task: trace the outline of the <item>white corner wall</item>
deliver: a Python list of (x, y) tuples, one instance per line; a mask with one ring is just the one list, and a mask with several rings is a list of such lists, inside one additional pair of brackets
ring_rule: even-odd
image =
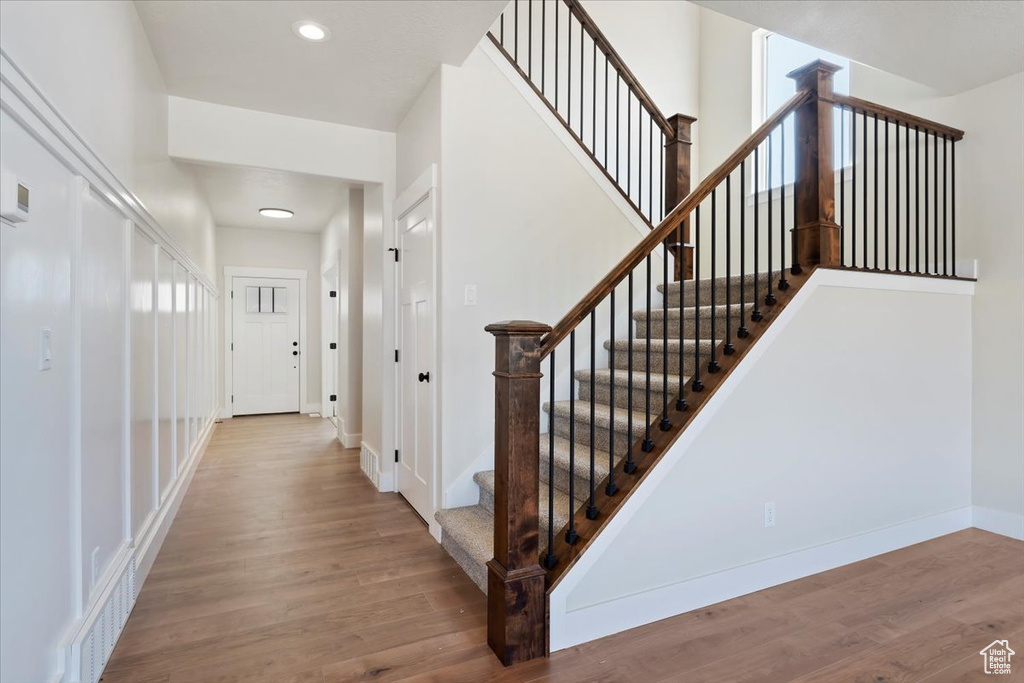
[(1024, 72), (952, 97), (955, 124), (967, 132), (957, 151), (959, 205), (958, 233), (963, 236), (962, 255), (979, 261), (979, 273), (973, 312), (973, 502), (975, 506), (975, 526), (1024, 540), (1024, 351), (1024, 266), (1021, 261), (1024, 249), (1024, 129)]
[[(971, 525), (971, 351), (972, 283), (818, 270), (750, 354), (550, 594), (551, 650), (557, 650), (963, 528)], [(776, 503), (776, 527), (764, 527), (764, 504)]]
[[(0, 224), (0, 377), (0, 681), (96, 681), (134, 602), (212, 429), (217, 403), (213, 224), (191, 175), (168, 159), (166, 151), (166, 92), (133, 5), (117, 2), (63, 3), (5, 2), (0, 5), (0, 102), (0, 164), (32, 187), (31, 219), (16, 226)], [(52, 368), (40, 370), (39, 338), (44, 327), (52, 334)]]
[[(305, 270), (307, 279), (305, 310), (306, 314), (306, 357), (304, 361), (304, 371), (306, 378), (306, 395), (300, 397), (301, 412), (319, 412), (321, 408), (321, 320), (322, 314), (321, 239), (320, 234), (270, 230), (218, 227), (216, 231), (217, 272), (222, 278), (225, 267), (257, 267)], [(227, 293), (221, 299), (219, 319), (219, 337), (226, 340), (226, 316), (231, 314), (231, 295)], [(223, 406), (227, 406), (230, 400), (230, 388), (225, 385), (225, 364), (231, 360), (224, 357), (226, 344), (221, 344), (221, 351), (219, 384), (224, 388)]]

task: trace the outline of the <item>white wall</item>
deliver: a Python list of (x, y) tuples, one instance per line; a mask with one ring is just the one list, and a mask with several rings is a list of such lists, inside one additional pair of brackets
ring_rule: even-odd
[(440, 67), (435, 72), (422, 91), (399, 126), (397, 136), (396, 188), (398, 196), (423, 174), (432, 164), (441, 164), (441, 88), (442, 72), (448, 72), (448, 68)]
[[(217, 271), (222, 279), (225, 267), (259, 267), (304, 270), (307, 276), (305, 309), (306, 313), (306, 356), (304, 362), (304, 372), (306, 379), (306, 395), (300, 397), (302, 411), (316, 412), (320, 411), (321, 393), (321, 316), (322, 312), (321, 239), (319, 233), (304, 233), (287, 231), (217, 227), (216, 231), (217, 257)], [(226, 340), (226, 315), (231, 315), (231, 299), (229, 294), (221, 298), (219, 321), (219, 336)], [(224, 358), (224, 345), (221, 346), (220, 386), (224, 387), (223, 405), (227, 406), (230, 399), (230, 387), (226, 386), (224, 369), (229, 359)]]
[[(210, 425), (215, 402), (214, 345), (212, 310), (214, 261), (213, 226), (208, 209), (190, 173), (167, 158), (167, 93), (133, 4), (118, 2), (12, 2), (0, 4), (0, 41), (4, 52), (0, 163), (32, 186), (31, 221), (16, 227), (0, 225), (4, 279), (0, 285), (0, 376), (0, 441), (0, 680), (41, 682), (61, 673), (78, 680), (71, 645), (101, 661), (110, 651), (92, 650), (88, 634), (97, 623), (115, 637), (134, 597), (118, 591), (124, 576), (136, 565), (140, 584), (160, 545)], [(38, 340), (41, 327), (53, 330), (53, 369), (38, 370)], [(121, 597), (120, 610), (102, 611), (113, 595)], [(181, 332), (167, 318), (180, 304)], [(186, 276), (194, 285), (186, 306)]]
[[(441, 376), (442, 380), (441, 415), (442, 490), (447, 494), (443, 506), (471, 503), (449, 489), (476, 471), (491, 468), (493, 448), (493, 338), (482, 330), (487, 324), (506, 319), (532, 319), (554, 325), (641, 237), (607, 191), (560, 140), (550, 122), (539, 114), (481, 48), (477, 48), (460, 68), (442, 67), (442, 136), (440, 256)], [(464, 306), (464, 287), (477, 285), (478, 306)], [(489, 160), (485, 171), (481, 159)]]
[(973, 499), (977, 526), (1024, 539), (1024, 354), (1020, 353), (1024, 331), (1024, 269), (1020, 260), (1024, 248), (1024, 138), (1024, 74), (1018, 74), (951, 98), (957, 125), (967, 133), (957, 152), (959, 204), (958, 232), (963, 236), (961, 257), (979, 260), (979, 275), (973, 313), (974, 368), (973, 387)]
[(338, 296), (335, 304), (338, 308), (338, 325), (334, 333), (338, 343), (337, 369), (338, 405), (338, 437), (346, 447), (359, 447), (361, 439), (362, 411), (362, 377), (363, 233), (363, 189), (350, 189), (344, 201), (321, 233), (320, 255), (322, 273), (337, 267), (338, 277)]
[[(907, 277), (819, 270), (732, 376), (552, 592), (552, 650), (676, 614), (970, 525), (971, 497), (971, 284)], [(776, 526), (764, 527), (764, 504), (776, 503)]]

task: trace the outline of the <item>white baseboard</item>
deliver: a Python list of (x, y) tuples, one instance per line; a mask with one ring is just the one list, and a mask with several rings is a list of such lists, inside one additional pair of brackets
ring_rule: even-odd
[(805, 577), (971, 527), (972, 507), (956, 509), (734, 568), (573, 611), (566, 611), (565, 596), (551, 600), (549, 641), (552, 652), (787, 582)]
[(972, 506), (972, 526), (983, 530), (1024, 541), (1024, 515), (1006, 512), (981, 506)]
[(345, 428), (344, 420), (338, 419), (339, 429), (339, 440), (345, 448), (361, 448), (362, 444), (361, 437), (361, 433), (348, 433)]
[(98, 681), (109, 656), (121, 633), (140, 591), (186, 493), (197, 466), (206, 450), (215, 427), (215, 422), (211, 420), (193, 449), (177, 479), (171, 484), (160, 508), (151, 516), (139, 538), (123, 546), (96, 586), (103, 586), (96, 591), (82, 618), (72, 625), (57, 655), (65, 663), (63, 676), (58, 679), (69, 683), (94, 683)]

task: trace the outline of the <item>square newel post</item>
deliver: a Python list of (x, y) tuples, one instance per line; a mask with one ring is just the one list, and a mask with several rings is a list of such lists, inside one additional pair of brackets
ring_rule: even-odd
[[(675, 134), (667, 139), (665, 153), (665, 175), (664, 210), (666, 215), (682, 201), (691, 192), (691, 150), (692, 144), (691, 127), (697, 118), (681, 114), (677, 114), (667, 119)], [(691, 279), (693, 275), (693, 248), (690, 242), (689, 220), (686, 219), (677, 233), (680, 243), (675, 249), (675, 280)]]
[(530, 321), (506, 321), (485, 327), (495, 338), (495, 430), (494, 557), (488, 563), (488, 643), (504, 665), (508, 665), (545, 656), (547, 647), (546, 622), (545, 570), (539, 565), (539, 450), (541, 338), (551, 330), (550, 326)]
[(795, 111), (796, 173), (794, 196), (796, 227), (794, 231), (792, 260), (794, 272), (798, 272), (800, 266), (842, 266), (840, 246), (840, 227), (835, 221), (835, 185), (833, 139), (833, 74), (842, 68), (819, 59), (791, 72), (787, 76), (795, 80), (797, 91), (808, 90), (815, 96)]

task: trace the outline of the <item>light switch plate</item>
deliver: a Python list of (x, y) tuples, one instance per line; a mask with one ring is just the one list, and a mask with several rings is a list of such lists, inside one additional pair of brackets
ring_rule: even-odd
[(473, 306), (477, 305), (477, 285), (466, 285), (465, 290), (464, 305), (469, 306)]

